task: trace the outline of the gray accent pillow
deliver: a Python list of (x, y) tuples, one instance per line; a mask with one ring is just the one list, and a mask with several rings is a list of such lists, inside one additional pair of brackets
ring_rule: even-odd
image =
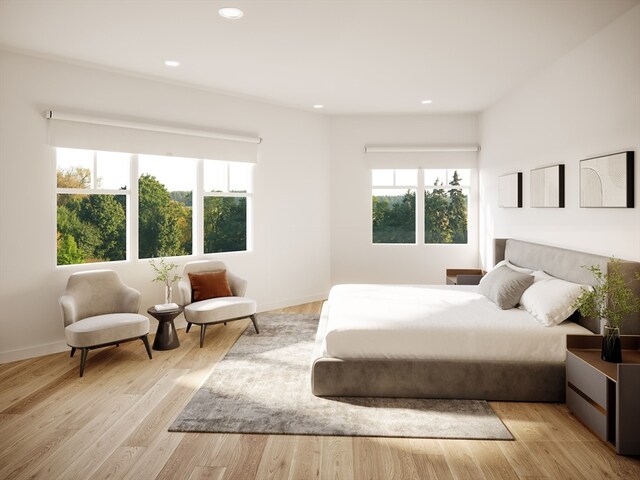
[(509, 309), (517, 306), (524, 291), (533, 284), (534, 280), (533, 275), (517, 272), (511, 269), (505, 265), (492, 270), (483, 277), (479, 284), (479, 292), (497, 305), (500, 309)]

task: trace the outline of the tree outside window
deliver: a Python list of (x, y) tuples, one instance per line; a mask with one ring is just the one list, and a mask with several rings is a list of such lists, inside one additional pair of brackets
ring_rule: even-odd
[(247, 223), (251, 185), (252, 166), (248, 164), (204, 160), (204, 253), (214, 253), (244, 251), (248, 249), (247, 228)]
[(130, 191), (128, 187), (129, 156), (125, 154), (58, 148), (56, 158), (57, 196), (57, 230), (56, 234), (57, 254), (57, 264), (61, 265), (126, 260), (126, 204)]
[(424, 207), (425, 243), (430, 244), (452, 243), (457, 244), (466, 244), (468, 240), (467, 224), (468, 220), (468, 202), (470, 169), (430, 169), (424, 171), (425, 195)]
[[(468, 240), (468, 205), (470, 178), (470, 169), (424, 169), (420, 178), (416, 169), (373, 169), (372, 174), (372, 241), (377, 244), (386, 243), (415, 244), (418, 230), (416, 212), (424, 218), (423, 238), (417, 240), (426, 244), (466, 244)], [(416, 202), (416, 192), (424, 187), (424, 202)]]

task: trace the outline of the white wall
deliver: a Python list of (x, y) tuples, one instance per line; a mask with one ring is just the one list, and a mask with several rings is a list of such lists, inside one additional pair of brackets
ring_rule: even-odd
[[(57, 301), (71, 272), (104, 265), (56, 268), (55, 243), (56, 221), (55, 198), (55, 160), (47, 141), (47, 123), (41, 114), (48, 108), (70, 109), (108, 116), (120, 116), (156, 120), (162, 123), (195, 125), (207, 129), (251, 134), (263, 137), (263, 143), (259, 147), (259, 161), (254, 171), (254, 250), (249, 253), (213, 255), (249, 281), (248, 295), (256, 299), (261, 310), (322, 299), (328, 291), (330, 279), (329, 198), (329, 163), (328, 118), (319, 115), (134, 77), (2, 52), (0, 58), (0, 303), (1, 307), (0, 363), (64, 349), (64, 332)], [(146, 261), (109, 263), (108, 267), (116, 270), (124, 281), (142, 292), (141, 311), (162, 300), (162, 286), (150, 281), (152, 275)], [(184, 257), (180, 265), (194, 257)]]
[[(331, 274), (332, 284), (352, 282), (387, 283), (445, 283), (445, 268), (478, 267), (477, 222), (477, 209), (470, 208), (469, 231), (469, 243), (465, 245), (373, 245), (371, 238), (371, 175), (364, 151), (365, 145), (476, 145), (478, 141), (478, 115), (434, 115), (356, 116), (334, 117), (331, 124)], [(477, 204), (477, 197), (472, 195), (471, 204)]]
[[(512, 237), (632, 260), (640, 260), (640, 119), (640, 5), (622, 16), (485, 112), (481, 117), (480, 192), (480, 220), (481, 262), (491, 266), (493, 252), (490, 240), (495, 237)], [(635, 209), (597, 209), (579, 208), (579, 160), (624, 150), (635, 150)], [(534, 209), (529, 206), (529, 169), (558, 163), (565, 163), (566, 185), (566, 209)], [(498, 209), (497, 183), (499, 175), (520, 170), (524, 173), (524, 209)]]

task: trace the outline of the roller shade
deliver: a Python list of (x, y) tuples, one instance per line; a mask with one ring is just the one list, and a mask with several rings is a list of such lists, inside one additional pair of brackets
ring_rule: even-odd
[(478, 165), (478, 146), (436, 146), (366, 146), (365, 150), (367, 166), (372, 169), (377, 168), (468, 168), (475, 169)]
[(46, 111), (45, 116), (48, 120), (48, 141), (51, 146), (95, 150), (182, 157), (256, 163), (260, 138), (191, 128), (187, 128), (143, 122), (135, 122), (109, 118), (86, 116), (56, 111)]

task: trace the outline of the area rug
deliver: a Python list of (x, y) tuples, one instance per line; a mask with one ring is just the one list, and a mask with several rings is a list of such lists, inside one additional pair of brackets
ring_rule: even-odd
[(170, 431), (352, 436), (485, 439), (510, 440), (514, 438), (485, 401), (338, 397), (320, 398), (312, 395), (310, 377), (311, 359), (318, 322), (318, 315), (292, 314), (259, 314), (260, 334), (256, 334), (253, 328), (247, 328), (222, 361), (216, 365), (210, 376), (170, 427)]

